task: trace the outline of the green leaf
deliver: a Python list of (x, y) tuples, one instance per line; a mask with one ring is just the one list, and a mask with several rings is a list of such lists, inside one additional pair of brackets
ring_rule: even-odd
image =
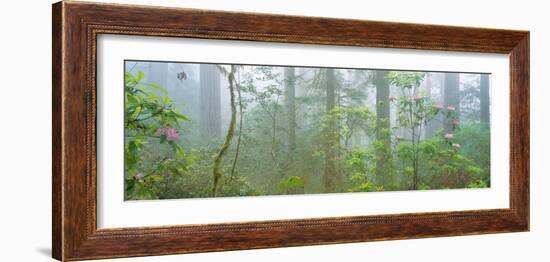
[(144, 76), (145, 76), (143, 72), (142, 71), (138, 71), (138, 73), (136, 74), (135, 81), (137, 82), (141, 82), (139, 81), (143, 80)]
[(303, 188), (304, 186), (304, 181), (301, 177), (297, 176), (292, 176), (287, 179), (280, 182), (279, 185), (280, 190), (285, 191), (292, 189)]
[(146, 177), (147, 181), (147, 182), (152, 183), (157, 183), (163, 180), (162, 176), (158, 175), (151, 175)]
[(409, 166), (404, 168), (404, 173), (408, 176), (409, 176), (413, 175), (414, 171), (414, 168)]
[(173, 111), (175, 117), (182, 120), (189, 121), (190, 119), (186, 116), (180, 113), (176, 110), (172, 110), (172, 113)]
[(174, 176), (181, 177), (181, 174), (177, 168), (173, 167), (169, 167), (169, 169)]
[(180, 161), (181, 162), (176, 162), (178, 166), (182, 171), (187, 172), (189, 171), (187, 166), (182, 162)]
[(142, 110), (141, 106), (137, 106), (139, 107), (135, 107), (129, 118), (131, 119), (135, 119), (142, 111)]
[(126, 179), (126, 192), (129, 193), (133, 192), (134, 188), (135, 188), (135, 184), (136, 184), (134, 179)]
[(166, 89), (157, 85), (158, 84), (151, 83), (147, 83), (148, 86), (161, 93), (164, 95), (167, 95), (168, 93)]
[(185, 157), (185, 150), (180, 146), (176, 144), (175, 143), (174, 149), (176, 154), (176, 158), (181, 159)]
[(131, 105), (135, 105), (139, 104), (139, 97), (138, 97), (133, 94), (127, 92), (126, 95), (127, 103)]

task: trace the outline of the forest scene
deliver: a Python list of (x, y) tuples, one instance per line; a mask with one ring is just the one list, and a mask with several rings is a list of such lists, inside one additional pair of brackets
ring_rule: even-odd
[(124, 127), (125, 147), (124, 160), (125, 200), (137, 200), (340, 193), (418, 190), (490, 188), (490, 74), (306, 67), (138, 61), (126, 60), (124, 82)]

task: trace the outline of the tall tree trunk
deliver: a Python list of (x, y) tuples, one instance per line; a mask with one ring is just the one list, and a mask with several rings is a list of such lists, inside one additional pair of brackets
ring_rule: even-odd
[(453, 119), (459, 120), (460, 110), (460, 103), (459, 80), (459, 73), (445, 73), (444, 88), (444, 105), (447, 109), (450, 107), (454, 107), (454, 111), (456, 112), (456, 117), (446, 117), (444, 120), (444, 128), (445, 132), (449, 133), (454, 131)]
[(200, 126), (201, 134), (205, 139), (221, 137), (222, 130), (221, 129), (221, 112), (220, 79), (220, 74), (219, 70), (215, 65), (205, 64), (200, 64)]
[(484, 125), (489, 126), (490, 122), (490, 102), (489, 91), (490, 87), (489, 80), (489, 75), (487, 74), (481, 74), (480, 77), (480, 97), (479, 95), (480, 103), (480, 117), (481, 123), (486, 124)]
[(294, 151), (296, 147), (296, 116), (295, 93), (295, 67), (284, 67), (285, 91), (285, 101), (287, 117), (288, 135), (287, 149), (289, 154), (289, 158), (293, 158)]
[[(426, 127), (425, 138), (427, 139), (431, 138), (435, 134), (437, 127), (437, 119), (435, 118), (427, 122)], [(433, 93), (432, 77), (431, 73), (426, 73), (425, 84), (426, 91), (427, 95), (430, 99), (432, 99)]]
[(374, 83), (376, 87), (376, 113), (377, 117), (376, 126), (376, 139), (382, 143), (383, 147), (376, 150), (377, 161), (376, 164), (376, 182), (384, 185), (388, 182), (387, 178), (391, 179), (389, 171), (391, 166), (391, 154), (390, 150), (391, 146), (390, 111), (390, 100), (389, 102), (390, 91), (389, 82), (386, 78), (388, 71), (380, 70), (376, 70), (374, 74)]
[[(323, 182), (325, 188), (325, 192), (329, 193), (332, 192), (336, 192), (338, 184), (338, 176), (336, 164), (336, 148), (339, 142), (338, 137), (337, 123), (335, 117), (328, 117), (328, 120), (325, 132), (324, 150), (325, 156), (325, 164)], [(326, 78), (326, 114), (328, 116), (335, 107), (336, 103), (336, 90), (337, 86), (335, 73), (334, 69), (324, 69)]]

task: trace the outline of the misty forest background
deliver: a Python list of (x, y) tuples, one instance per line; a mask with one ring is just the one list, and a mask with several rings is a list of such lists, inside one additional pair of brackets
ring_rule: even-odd
[(490, 186), (490, 109), (489, 74), (479, 74), (346, 69), (153, 62), (125, 61), (125, 196), (126, 200), (326, 193), (467, 188), (484, 188)]

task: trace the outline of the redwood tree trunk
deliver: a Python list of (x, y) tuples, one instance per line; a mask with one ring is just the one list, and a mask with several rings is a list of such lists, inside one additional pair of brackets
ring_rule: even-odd
[(295, 93), (295, 67), (284, 67), (285, 91), (285, 101), (287, 117), (288, 137), (287, 147), (288, 147), (289, 158), (292, 158), (294, 151), (296, 147), (296, 116)]
[(220, 80), (220, 74), (219, 70), (216, 66), (208, 64), (200, 64), (200, 127), (202, 138), (216, 138), (221, 137), (222, 130), (221, 129), (221, 113)]
[(376, 139), (382, 143), (383, 147), (376, 150), (377, 161), (376, 164), (376, 182), (385, 185), (388, 181), (389, 173), (391, 165), (391, 153), (390, 151), (391, 145), (390, 113), (390, 103), (389, 99), (390, 93), (390, 88), (388, 80), (386, 78), (388, 71), (378, 70), (374, 74), (374, 83), (376, 87), (376, 113), (377, 117), (376, 126)]
[(480, 103), (480, 122), (486, 125), (489, 126), (490, 122), (490, 98), (489, 91), (490, 87), (489, 80), (489, 75), (487, 74), (481, 74), (480, 77), (480, 97), (479, 95)]
[[(432, 137), (436, 133), (437, 125), (437, 119), (435, 118), (431, 120), (426, 124), (425, 138), (428, 139)], [(431, 73), (426, 73), (426, 77), (425, 84), (426, 92), (428, 97), (433, 98), (433, 90), (432, 77)]]
[[(338, 138), (337, 121), (329, 116), (325, 132), (324, 150), (325, 156), (325, 164), (323, 182), (325, 188), (325, 192), (329, 193), (337, 191), (338, 177), (336, 162), (336, 150), (339, 143)], [(326, 115), (330, 114), (335, 107), (336, 103), (336, 78), (334, 69), (325, 69), (326, 81)]]

